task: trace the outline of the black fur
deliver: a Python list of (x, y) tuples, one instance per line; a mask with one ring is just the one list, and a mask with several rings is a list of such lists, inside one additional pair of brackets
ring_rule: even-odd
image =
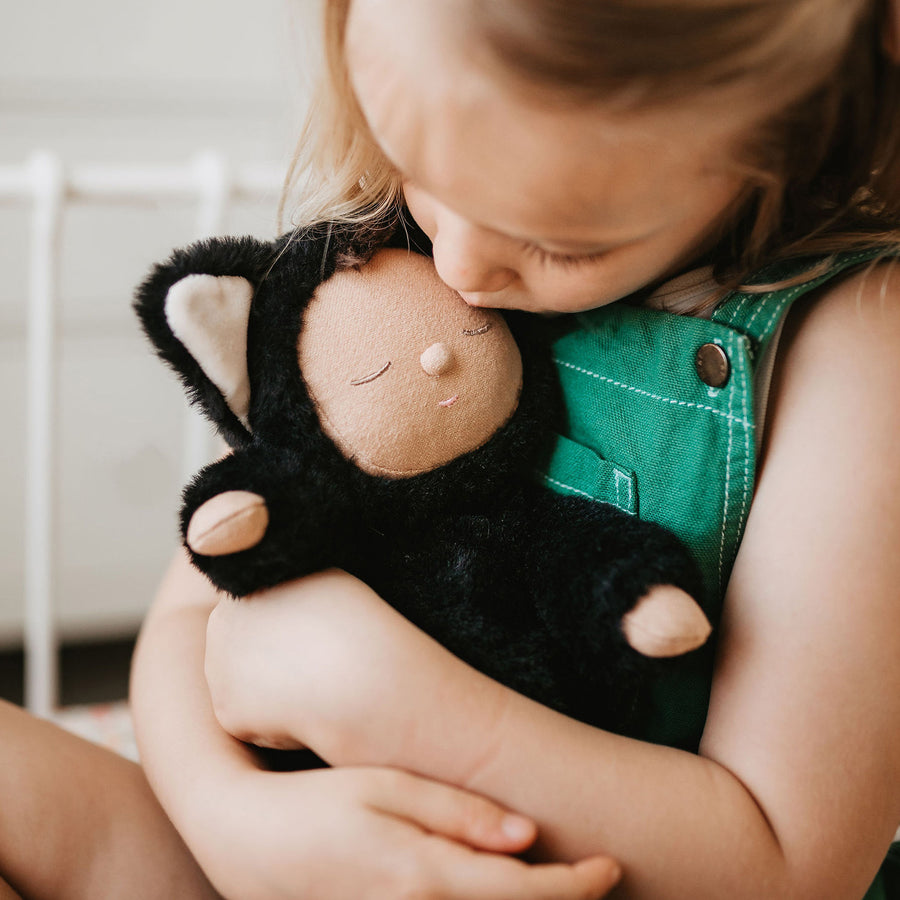
[[(348, 260), (364, 259), (375, 247), (336, 227), (263, 243), (248, 238), (205, 241), (175, 253), (167, 263), (157, 266), (137, 293), (136, 310), (159, 355), (177, 371), (190, 394), (234, 448), (234, 454), (202, 470), (185, 489), (181, 520), (183, 534), (194, 511), (206, 500), (226, 490), (245, 489), (264, 496), (271, 516), (268, 530), (257, 547), (225, 557), (191, 556), (216, 586), (238, 597), (323, 568), (340, 567), (361, 578), (407, 617), (464, 660), (511, 687), (561, 711), (610, 730), (628, 733), (636, 727), (635, 709), (653, 677), (680, 661), (647, 659), (627, 646), (619, 620), (652, 585), (672, 583), (698, 598), (701, 581), (693, 561), (675, 537), (662, 528), (593, 501), (556, 494), (537, 485), (535, 474), (548, 447), (553, 411), (562, 409), (553, 368), (531, 316), (507, 316), (523, 354), (524, 385), (518, 411), (485, 445), (437, 470), (410, 478), (388, 479), (367, 474), (345, 459), (321, 429), (297, 362), (297, 341), (305, 308), (317, 286)], [(250, 433), (244, 428), (167, 325), (163, 308), (167, 291), (179, 279), (194, 272), (245, 276), (255, 287), (248, 334), (248, 362), (251, 382)]]

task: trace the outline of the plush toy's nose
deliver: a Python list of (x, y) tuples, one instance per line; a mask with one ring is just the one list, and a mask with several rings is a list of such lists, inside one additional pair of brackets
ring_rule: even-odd
[(437, 376), (446, 373), (452, 366), (454, 361), (451, 349), (446, 344), (438, 342), (431, 345), (421, 354), (420, 363), (424, 371), (431, 376)]

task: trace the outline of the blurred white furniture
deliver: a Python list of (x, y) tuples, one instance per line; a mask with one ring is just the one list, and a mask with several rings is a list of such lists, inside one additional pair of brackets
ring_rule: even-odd
[(210, 456), (209, 431), (197, 415), (184, 416), (178, 390), (144, 345), (130, 310), (131, 291), (150, 264), (176, 245), (202, 235), (241, 230), (273, 235), (281, 165), (230, 165), (222, 155), (204, 152), (180, 165), (71, 165), (50, 152), (36, 152), (21, 165), (0, 165), (0, 213), (10, 239), (0, 253), (5, 285), (0, 301), (0, 382), (4, 390), (4, 437), (0, 459), (0, 644), (16, 644), (21, 630), (26, 651), (26, 705), (36, 714), (49, 715), (57, 704), (57, 649), (59, 635), (101, 637), (133, 632), (151, 598), (153, 586), (175, 541), (175, 521), (180, 483)]

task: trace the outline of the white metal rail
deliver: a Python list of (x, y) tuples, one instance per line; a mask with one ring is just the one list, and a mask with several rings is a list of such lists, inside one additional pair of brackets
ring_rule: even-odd
[[(201, 153), (184, 165), (88, 165), (67, 167), (53, 154), (38, 151), (22, 166), (0, 166), (0, 203), (31, 204), (27, 333), (27, 400), (25, 498), (25, 575), (24, 604), (25, 704), (33, 713), (48, 717), (58, 705), (58, 647), (55, 612), (56, 530), (56, 464), (57, 344), (58, 276), (65, 208), (72, 203), (140, 203), (167, 200), (196, 202), (196, 236), (221, 233), (229, 206), (236, 201), (257, 199), (277, 192), (281, 179), (277, 167), (266, 165), (229, 166), (221, 154)], [(191, 416), (186, 427), (183, 454), (185, 474), (192, 472), (208, 459), (208, 432), (198, 416)]]

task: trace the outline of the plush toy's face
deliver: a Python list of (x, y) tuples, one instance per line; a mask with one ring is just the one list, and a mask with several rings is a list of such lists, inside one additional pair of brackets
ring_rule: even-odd
[(490, 310), (472, 308), (438, 279), (430, 260), (404, 250), (383, 250), (362, 268), (342, 270), (320, 286), (305, 311), (298, 346), (300, 368), (324, 430), (343, 453), (367, 473), (399, 478), (432, 470), (484, 444), (510, 418), (516, 408), (522, 383), (522, 363), (517, 345), (501, 315)]

